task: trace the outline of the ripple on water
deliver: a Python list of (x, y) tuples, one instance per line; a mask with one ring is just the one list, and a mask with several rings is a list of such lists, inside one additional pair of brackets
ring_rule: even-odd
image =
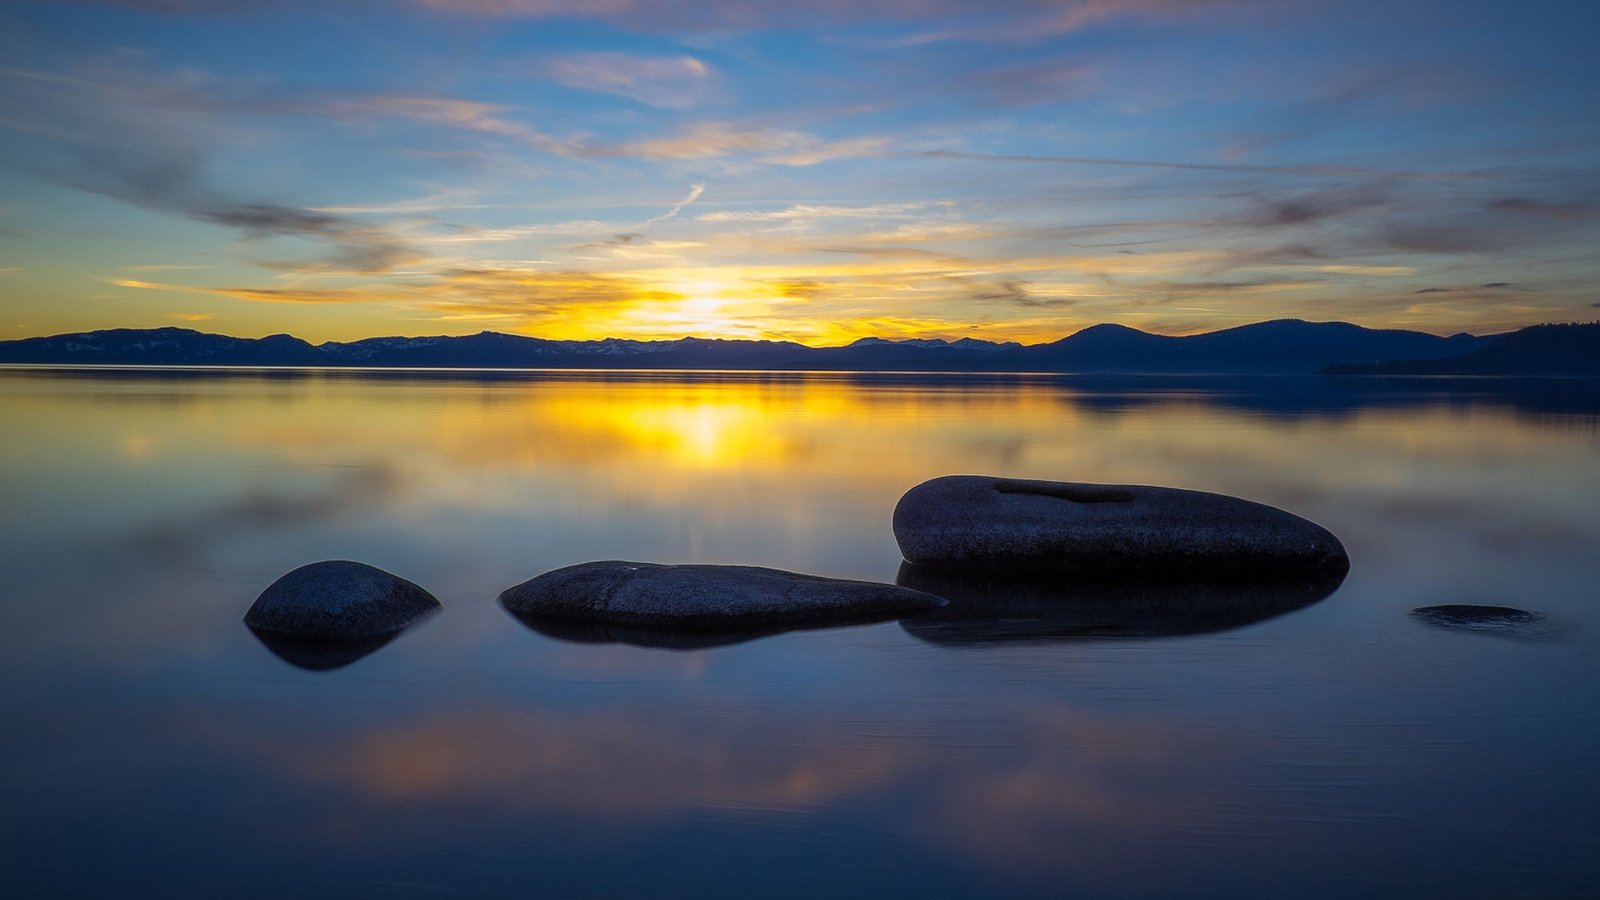
[(1562, 630), (1559, 624), (1542, 615), (1517, 608), (1491, 605), (1447, 604), (1413, 609), (1410, 614), (1414, 618), (1427, 624), (1439, 627), (1512, 638), (1542, 638), (1554, 636)]

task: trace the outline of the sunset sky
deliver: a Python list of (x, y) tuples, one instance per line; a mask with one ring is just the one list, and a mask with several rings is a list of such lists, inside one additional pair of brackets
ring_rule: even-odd
[(771, 337), (834, 345), (865, 335), (1050, 340), (1102, 321), (1176, 335), (1287, 316), (1454, 333), (1600, 317), (1600, 5), (1589, 0), (811, 0), (806, 2), (627, 0), (6, 0), (0, 21), (0, 339), (96, 328), (177, 325), (247, 336), (287, 331), (311, 340), (498, 330), (548, 337)]

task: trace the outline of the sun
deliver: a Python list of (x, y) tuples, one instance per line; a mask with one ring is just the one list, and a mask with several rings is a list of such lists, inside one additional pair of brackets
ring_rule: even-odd
[(678, 283), (670, 286), (669, 291), (679, 297), (661, 304), (654, 316), (661, 325), (683, 333), (714, 337), (741, 330), (732, 308), (742, 302), (743, 293), (738, 285), (730, 282), (705, 279)]

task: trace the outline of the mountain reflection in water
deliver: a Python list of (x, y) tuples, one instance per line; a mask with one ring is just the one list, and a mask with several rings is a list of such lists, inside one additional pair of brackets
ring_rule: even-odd
[[(1402, 379), (1117, 379), (761, 373), (122, 372), (0, 369), (0, 555), (8, 626), (0, 631), (0, 887), (7, 896), (200, 896), (763, 897), (1592, 896), (1599, 882), (1600, 656), (1600, 411), (1593, 382)], [(659, 635), (530, 631), (494, 602), (507, 584), (596, 558), (742, 564), (871, 581), (894, 581), (902, 563), (889, 524), (896, 500), (919, 481), (954, 473), (1196, 488), (1259, 500), (1312, 519), (1340, 536), (1355, 563), (1342, 584), (923, 583), (955, 601), (930, 617), (663, 648)], [(350, 558), (403, 574), (440, 598), (444, 611), (366, 655), (267, 651), (239, 619), (263, 586), (306, 561)], [(1553, 639), (1508, 640), (1423, 624), (1410, 611), (1445, 605), (1514, 605), (1563, 626)]]

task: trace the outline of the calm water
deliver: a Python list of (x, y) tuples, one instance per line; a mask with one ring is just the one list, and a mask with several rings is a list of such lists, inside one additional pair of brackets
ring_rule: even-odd
[[(6, 626), (0, 630), (0, 891), (7, 896), (365, 897), (1368, 896), (1377, 897), (1595, 896), (1600, 882), (1600, 384), (1581, 383), (1104, 380), (781, 375), (534, 374), (480, 378), (409, 373), (81, 373), (0, 370), (0, 567)], [(698, 651), (565, 642), (530, 631), (494, 604), (500, 589), (557, 566), (601, 558), (759, 564), (843, 577), (893, 581), (899, 562), (888, 519), (899, 494), (926, 477), (956, 472), (1182, 486), (1237, 494), (1295, 510), (1342, 536), (1355, 566), (1327, 599), (1232, 628), (1150, 638), (1093, 639), (1044, 630), (935, 628), (896, 623), (787, 634)], [(256, 594), (285, 570), (323, 558), (362, 559), (429, 587), (447, 610), (342, 669), (305, 671), (270, 653), (239, 621)], [(1541, 612), (1561, 627), (1552, 637), (1517, 639), (1429, 627), (1407, 611), (1440, 603), (1506, 604)]]

